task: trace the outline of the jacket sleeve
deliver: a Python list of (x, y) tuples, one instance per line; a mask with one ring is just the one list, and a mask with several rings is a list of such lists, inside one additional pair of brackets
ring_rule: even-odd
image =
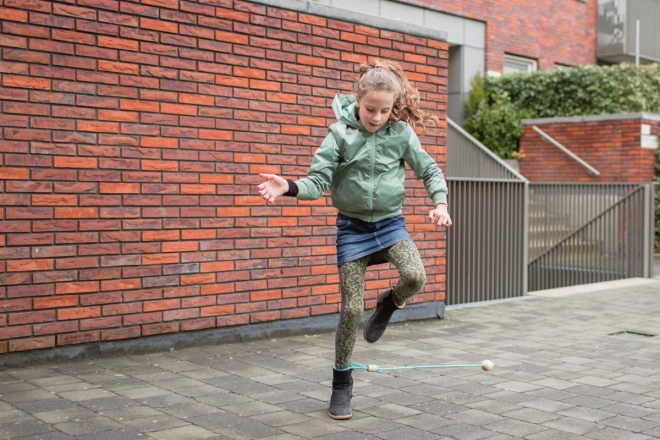
[(417, 179), (422, 179), (426, 190), (433, 202), (434, 206), (440, 203), (447, 204), (448, 188), (443, 174), (435, 161), (422, 149), (418, 138), (413, 129), (408, 126), (410, 135), (407, 148), (404, 154), (404, 159), (414, 172)]
[(339, 147), (335, 136), (330, 129), (325, 139), (317, 150), (314, 156), (308, 172), (308, 176), (296, 181), (299, 191), (296, 197), (300, 200), (315, 200), (321, 197), (332, 182), (333, 176), (339, 162)]

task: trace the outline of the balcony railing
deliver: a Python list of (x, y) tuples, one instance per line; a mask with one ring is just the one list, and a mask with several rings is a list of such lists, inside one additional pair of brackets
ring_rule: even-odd
[(598, 0), (597, 45), (597, 56), (599, 60), (608, 62), (617, 63), (626, 61), (634, 63), (636, 52), (636, 21), (640, 22), (639, 43), (639, 58), (641, 63), (660, 62), (660, 0)]

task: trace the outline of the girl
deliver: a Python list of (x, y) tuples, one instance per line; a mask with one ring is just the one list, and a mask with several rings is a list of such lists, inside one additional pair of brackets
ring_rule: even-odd
[(425, 283), (425, 271), (419, 252), (409, 236), (401, 209), (405, 194), (404, 181), (405, 174), (404, 161), (411, 167), (418, 179), (422, 179), (435, 207), (429, 213), (430, 221), (439, 226), (450, 226), (452, 222), (447, 210), (447, 187), (442, 173), (433, 159), (422, 149), (413, 128), (432, 120), (438, 122), (436, 117), (421, 111), (418, 106), (419, 94), (408, 81), (400, 65), (391, 60), (360, 65), (360, 75), (355, 96), (337, 95), (332, 106), (339, 121), (329, 127), (329, 133), (315, 154), (307, 177), (294, 182), (272, 174), (259, 174), (268, 181), (258, 185), (259, 193), (268, 203), (283, 195), (305, 200), (316, 200), (330, 187), (333, 206), (337, 208), (337, 261), (342, 299), (340, 316), (336, 334), (336, 350), (329, 414), (333, 419), (348, 419), (352, 417), (350, 403), (352, 395), (351, 359), (359, 323), (363, 314), (363, 295), (365, 274), (368, 266), (388, 262), (393, 263), (400, 273), (400, 279), (394, 288), (388, 289), (379, 296), (376, 307), (364, 326), (364, 339), (372, 344), (382, 336), (394, 311), (405, 306), (407, 299), (421, 290)]

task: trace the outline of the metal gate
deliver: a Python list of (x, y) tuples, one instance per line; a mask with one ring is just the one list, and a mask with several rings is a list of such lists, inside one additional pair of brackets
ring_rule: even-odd
[(531, 183), (448, 118), (446, 175), (450, 193), (450, 213), (454, 223), (447, 233), (447, 292), (446, 303), (450, 305), (523, 296), (529, 291), (533, 291), (634, 277), (652, 277), (655, 209), (653, 183), (553, 183), (549, 184)]
[(533, 291), (634, 277), (650, 277), (652, 273), (653, 251), (654, 192), (652, 183), (624, 183), (594, 184), (583, 183), (579, 184), (529, 184), (530, 243), (529, 290)]
[(527, 290), (527, 203), (528, 181), (448, 118), (446, 173), (450, 197), (450, 213), (454, 223), (447, 231), (447, 292), (446, 303), (450, 305), (523, 296)]

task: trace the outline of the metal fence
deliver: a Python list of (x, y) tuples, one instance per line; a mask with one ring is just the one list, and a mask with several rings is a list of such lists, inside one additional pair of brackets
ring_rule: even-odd
[(649, 277), (652, 271), (653, 243), (654, 196), (652, 184), (615, 183), (611, 184), (529, 184), (529, 241), (530, 245), (529, 290), (532, 291), (633, 277)]
[(523, 296), (527, 289), (527, 180), (450, 120), (448, 120), (448, 144), (446, 173), (450, 194), (450, 203), (453, 226), (447, 230), (447, 294), (446, 303), (450, 305)]

